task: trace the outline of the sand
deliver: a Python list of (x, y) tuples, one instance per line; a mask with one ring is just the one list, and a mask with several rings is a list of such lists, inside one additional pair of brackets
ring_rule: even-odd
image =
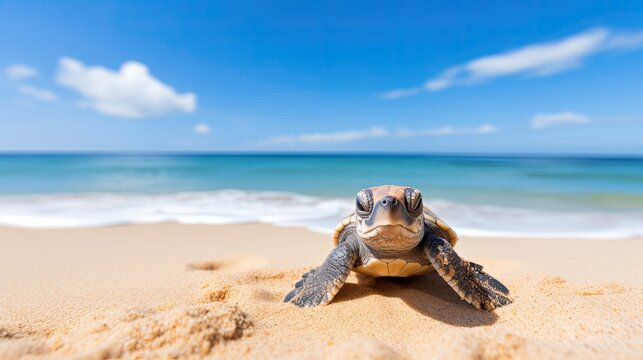
[(643, 359), (643, 240), (507, 239), (462, 238), (456, 248), (463, 257), (484, 265), (487, 271), (507, 284), (516, 302), (493, 313), (478, 311), (460, 299), (435, 273), (408, 279), (373, 279), (353, 274), (330, 306), (302, 309), (280, 301), (303, 272), (321, 263), (331, 248), (330, 237), (302, 229), (255, 225), (206, 226), (165, 224), (60, 230), (36, 230), (0, 228), (0, 359), (29, 358), (99, 359), (112, 358), (210, 358), (448, 359), (505, 359), (580, 358)]

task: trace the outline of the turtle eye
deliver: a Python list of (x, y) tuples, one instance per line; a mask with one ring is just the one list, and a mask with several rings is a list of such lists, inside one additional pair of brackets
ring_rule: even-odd
[(408, 188), (405, 192), (405, 197), (407, 210), (409, 213), (414, 215), (419, 212), (423, 210), (423, 206), (422, 195), (420, 191), (416, 189)]
[(357, 194), (356, 201), (356, 212), (361, 215), (368, 215), (372, 210), (372, 195), (368, 192), (364, 190)]

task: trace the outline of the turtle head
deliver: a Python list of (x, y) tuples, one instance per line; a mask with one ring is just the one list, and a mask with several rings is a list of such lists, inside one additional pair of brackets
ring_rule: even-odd
[(376, 250), (386, 252), (410, 250), (419, 244), (424, 234), (424, 221), (422, 196), (420, 191), (413, 188), (401, 186), (383, 185), (362, 190), (357, 194), (356, 203), (356, 227), (357, 233), (366, 245)]

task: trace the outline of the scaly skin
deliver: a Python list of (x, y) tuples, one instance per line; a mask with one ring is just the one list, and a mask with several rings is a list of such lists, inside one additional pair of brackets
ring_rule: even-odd
[[(291, 302), (300, 307), (305, 307), (329, 304), (344, 284), (348, 275), (354, 267), (366, 264), (373, 259), (400, 259), (407, 262), (433, 266), (444, 280), (458, 293), (461, 298), (479, 309), (490, 310), (509, 304), (513, 301), (509, 296), (509, 290), (497, 280), (482, 270), (482, 266), (467, 261), (459, 257), (445, 237), (448, 234), (433, 223), (426, 224), (407, 237), (395, 243), (372, 235), (367, 239), (360, 237), (370, 228), (400, 224), (412, 227), (415, 220), (423, 224), (421, 210), (421, 199), (409, 202), (409, 198), (414, 199), (419, 193), (415, 189), (391, 186), (384, 186), (364, 190), (358, 194), (358, 201), (368, 201), (370, 204), (360, 204), (362, 208), (370, 206), (371, 211), (357, 212), (358, 221), (346, 226), (340, 235), (339, 243), (332, 251), (321, 266), (305, 273), (286, 296), (283, 302)], [(406, 197), (410, 191), (416, 191), (412, 197)], [(373, 212), (373, 201), (378, 201)], [(420, 213), (409, 211), (419, 208)]]
[[(509, 290), (497, 280), (482, 270), (482, 266), (467, 261), (459, 257), (448, 242), (432, 233), (427, 232), (420, 246), (411, 252), (394, 254), (386, 254), (386, 257), (392, 257), (434, 266), (442, 278), (459, 294), (461, 298), (479, 309), (491, 310), (512, 303), (512, 299), (508, 297)], [(368, 263), (369, 259), (380, 258), (383, 254), (374, 252), (362, 243), (355, 232), (353, 227), (349, 226), (346, 230), (345, 238), (338, 247), (333, 250), (321, 266), (306, 273), (302, 277), (295, 285), (294, 289), (285, 297), (284, 302), (292, 302), (301, 307), (315, 306), (328, 304), (342, 287), (348, 275), (354, 266)]]
[(478, 309), (492, 310), (498, 307), (510, 304), (513, 300), (508, 297), (510, 291), (497, 280), (483, 271), (482, 266), (468, 262), (459, 257), (447, 241), (432, 234), (427, 234), (423, 243), (423, 247), (427, 256), (431, 263), (445, 281), (459, 294), (461, 298), (474, 306)]
[(295, 284), (295, 288), (288, 293), (283, 302), (292, 302), (298, 306), (303, 307), (307, 307), (328, 304), (334, 297), (344, 284), (347, 277), (351, 271), (359, 254), (359, 245), (356, 239), (354, 238), (343, 242), (334, 249), (328, 256), (322, 265), (304, 274), (301, 279)]

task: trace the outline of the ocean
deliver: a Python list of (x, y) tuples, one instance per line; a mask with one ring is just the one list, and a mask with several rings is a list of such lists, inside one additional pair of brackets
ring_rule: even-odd
[(353, 208), (355, 194), (362, 188), (383, 184), (410, 185), (423, 191), (425, 203), (462, 235), (493, 236), (627, 238), (643, 235), (643, 158), (605, 158), (477, 156), (386, 155), (111, 155), (104, 154), (11, 155), (0, 155), (0, 224), (34, 228), (57, 228), (171, 222), (191, 224), (267, 223), (283, 226), (304, 226), (315, 231), (330, 232), (336, 223)]

